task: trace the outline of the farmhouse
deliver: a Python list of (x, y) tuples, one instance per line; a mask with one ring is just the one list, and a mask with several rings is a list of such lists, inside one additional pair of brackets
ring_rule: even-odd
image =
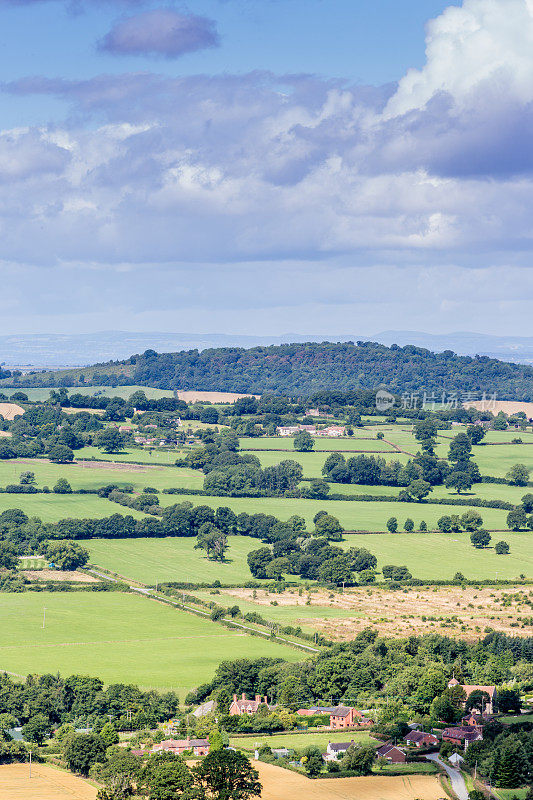
[(160, 751), (173, 753), (175, 755), (180, 755), (187, 751), (191, 750), (196, 756), (203, 756), (209, 754), (209, 741), (206, 739), (192, 739), (188, 738), (183, 740), (175, 740), (173, 739), (165, 740), (153, 746), (151, 752), (155, 753)]
[(456, 726), (444, 729), (442, 736), (443, 741), (447, 741), (458, 746), (464, 745), (465, 750), (471, 742), (477, 741), (483, 739), (482, 731), (479, 727), (469, 726)]
[(299, 426), (281, 426), (277, 428), (277, 434), (280, 436), (291, 436), (295, 434), (299, 431)]
[(331, 437), (335, 438), (337, 437), (341, 437), (345, 435), (345, 426), (332, 426), (325, 428), (318, 431), (316, 433), (317, 436)]
[(233, 695), (233, 700), (230, 706), (229, 715), (236, 715), (240, 716), (245, 715), (252, 715), (257, 713), (261, 705), (265, 705), (269, 708), (271, 708), (268, 703), (267, 697), (256, 694), (254, 700), (247, 699), (246, 695), (244, 692), (239, 700), (236, 694)]
[(406, 762), (407, 758), (405, 751), (391, 743), (388, 743), (379, 748), (376, 752), (376, 757), (382, 757), (392, 763), (402, 763)]
[(338, 707), (334, 706), (318, 706), (314, 705), (307, 709), (302, 708), (298, 709), (296, 713), (301, 716), (327, 715), (330, 716), (334, 711)]
[(439, 740), (435, 735), (421, 731), (413, 730), (404, 737), (404, 740), (408, 746), (420, 748), (423, 747), (431, 747), (439, 745)]
[(342, 706), (338, 706), (330, 710), (330, 728), (347, 728), (356, 725), (369, 723), (370, 721), (362, 715), (362, 713), (355, 708)]
[(326, 749), (326, 752), (323, 757), (325, 761), (333, 761), (337, 759), (341, 756), (345, 754), (351, 745), (355, 743), (353, 739), (349, 742), (343, 742), (345, 743), (337, 742), (329, 742)]
[(485, 714), (494, 714), (494, 704), (496, 692), (496, 686), (469, 685), (461, 684), (453, 677), (448, 684), (448, 688), (451, 688), (455, 686), (461, 686), (466, 695), (466, 701), (473, 692), (484, 692), (489, 696), (489, 700), (485, 702), (482, 711)]

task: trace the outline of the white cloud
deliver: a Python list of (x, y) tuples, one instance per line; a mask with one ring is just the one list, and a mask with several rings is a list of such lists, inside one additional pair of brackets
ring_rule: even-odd
[(480, 84), (486, 84), (486, 90), (500, 91), (521, 102), (533, 100), (533, 0), (464, 0), (462, 7), (450, 6), (437, 18), (428, 23), (427, 30), (426, 65), (420, 70), (410, 69), (400, 82), (398, 90), (388, 103), (385, 116), (397, 116), (412, 110), (422, 108), (439, 92), (449, 93), (459, 107), (463, 107)]

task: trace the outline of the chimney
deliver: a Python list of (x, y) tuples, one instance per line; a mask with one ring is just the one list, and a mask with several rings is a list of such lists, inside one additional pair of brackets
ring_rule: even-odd
[(262, 699), (260, 695), (258, 694), (255, 695), (255, 700), (257, 703), (261, 703), (262, 701)]
[(237, 702), (237, 696), (235, 693), (233, 696), (233, 702)]

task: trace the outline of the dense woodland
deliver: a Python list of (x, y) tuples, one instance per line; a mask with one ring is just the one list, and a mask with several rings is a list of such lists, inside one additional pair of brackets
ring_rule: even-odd
[[(479, 392), (496, 393), (500, 399), (533, 400), (533, 366), (508, 363), (482, 356), (471, 357), (459, 356), (448, 350), (438, 354), (412, 345), (387, 347), (374, 342), (342, 343), (322, 342), (250, 348), (222, 348), (159, 354), (150, 349), (125, 361), (90, 367), (82, 371), (84, 382), (147, 385), (163, 389), (251, 392), (309, 396), (324, 389), (331, 390), (371, 389), (384, 383), (395, 392)], [(4, 373), (5, 386), (77, 385), (74, 372), (70, 381), (68, 374), (55, 373), (32, 374), (25, 376), (8, 376)]]

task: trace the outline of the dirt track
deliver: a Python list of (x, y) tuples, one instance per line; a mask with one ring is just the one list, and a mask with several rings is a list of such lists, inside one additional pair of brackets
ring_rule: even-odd
[(303, 776), (276, 766), (255, 761), (253, 766), (259, 770), (263, 791), (260, 800), (433, 800), (439, 800), (446, 797), (444, 792), (435, 776), (423, 776), (387, 777), (373, 776), (357, 778), (343, 778), (327, 780), (310, 780)]
[(0, 415), (6, 420), (14, 420), (15, 416), (24, 414), (24, 409), (17, 405), (13, 403), (0, 403)]
[(32, 777), (29, 779), (29, 764), (12, 764), (0, 766), (0, 800), (95, 800), (97, 791), (93, 786), (72, 774), (55, 769), (47, 765), (33, 763), (32, 768)]

